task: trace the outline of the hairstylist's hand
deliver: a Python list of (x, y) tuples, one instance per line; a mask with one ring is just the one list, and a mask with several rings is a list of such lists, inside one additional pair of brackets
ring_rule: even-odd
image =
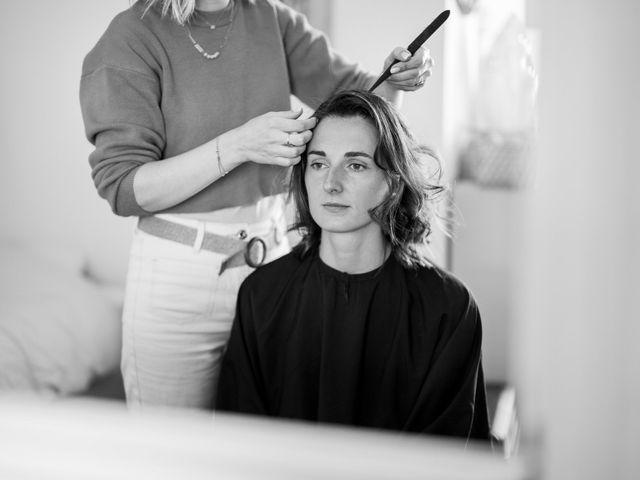
[(278, 165), (287, 167), (298, 163), (307, 143), (312, 137), (311, 129), (316, 125), (317, 120), (313, 118), (300, 119), (303, 109), (291, 111), (270, 112), (259, 116), (225, 134), (228, 138), (224, 140), (224, 144), (234, 148), (244, 161), (251, 161), (256, 163)]
[(434, 65), (434, 61), (428, 50), (421, 47), (417, 49), (413, 56), (404, 47), (396, 47), (386, 59), (384, 63), (383, 71), (396, 59), (400, 61), (393, 66), (391, 70), (391, 74), (386, 81), (389, 85), (399, 90), (410, 91), (414, 91), (420, 89), (424, 84), (426, 79), (431, 76), (431, 70)]

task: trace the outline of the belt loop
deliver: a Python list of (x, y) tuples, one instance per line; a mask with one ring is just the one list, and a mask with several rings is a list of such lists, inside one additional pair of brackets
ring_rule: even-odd
[(196, 227), (197, 231), (197, 232), (193, 247), (194, 251), (198, 252), (201, 250), (204, 238), (205, 228), (205, 226), (203, 222), (198, 222)]
[(279, 245), (282, 241), (286, 233), (282, 227), (282, 223), (281, 218), (277, 218), (271, 217), (272, 227), (272, 234), (276, 245)]

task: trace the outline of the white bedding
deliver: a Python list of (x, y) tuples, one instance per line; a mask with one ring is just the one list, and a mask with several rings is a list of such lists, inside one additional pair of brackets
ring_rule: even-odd
[(34, 248), (0, 242), (0, 390), (26, 390), (67, 395), (84, 391), (96, 377), (109, 373), (118, 367), (121, 343), (120, 305), (113, 298), (112, 291), (101, 287), (83, 276), (83, 258), (74, 251), (57, 248)]

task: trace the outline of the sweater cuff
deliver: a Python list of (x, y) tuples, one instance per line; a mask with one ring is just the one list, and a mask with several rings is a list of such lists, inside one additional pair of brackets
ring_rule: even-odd
[(143, 209), (136, 200), (133, 185), (135, 175), (139, 168), (134, 168), (124, 176), (120, 183), (114, 204), (112, 206), (114, 213), (121, 216), (148, 216), (153, 214), (153, 212), (149, 212)]

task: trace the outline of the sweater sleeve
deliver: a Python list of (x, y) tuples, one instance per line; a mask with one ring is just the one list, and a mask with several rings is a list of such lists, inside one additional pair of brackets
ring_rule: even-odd
[(113, 24), (85, 59), (80, 85), (80, 101), (86, 136), (95, 148), (89, 157), (94, 182), (99, 194), (108, 201), (114, 213), (123, 216), (139, 215), (149, 215), (136, 201), (133, 188), (133, 181), (136, 171), (143, 164), (160, 159), (165, 146), (164, 133), (164, 121), (160, 107), (161, 90), (158, 78), (138, 48), (141, 41), (115, 28)]
[(305, 16), (280, 2), (274, 2), (278, 17), (279, 26), (282, 33), (287, 60), (292, 93), (312, 108), (316, 108), (323, 101), (334, 92), (346, 89), (364, 89), (371, 85), (376, 77), (365, 71), (357, 64), (350, 61), (333, 50), (326, 36), (320, 31), (310, 25)]

